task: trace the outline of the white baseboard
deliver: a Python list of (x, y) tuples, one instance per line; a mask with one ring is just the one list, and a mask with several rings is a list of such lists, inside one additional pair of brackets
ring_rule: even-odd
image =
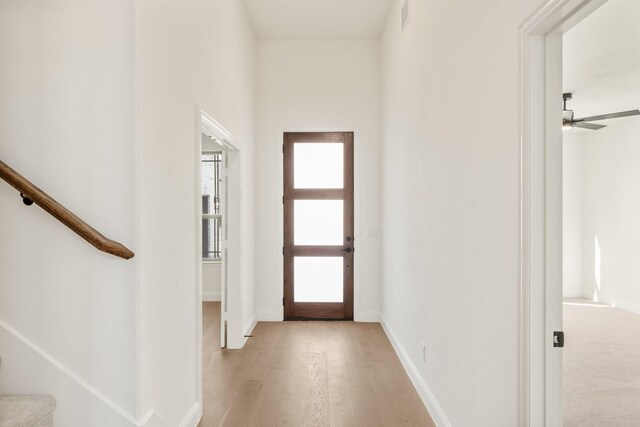
[(195, 402), (194, 404), (180, 425), (180, 427), (196, 427), (202, 418), (203, 410), (199, 402)]
[[(257, 313), (257, 321), (264, 322), (278, 322), (283, 321), (283, 315), (281, 311), (277, 310), (258, 310)], [(380, 313), (371, 311), (363, 311), (355, 313), (354, 320), (357, 322), (366, 322), (379, 323), (381, 320)]]
[(381, 319), (380, 313), (379, 312), (371, 311), (360, 311), (355, 313), (354, 317), (354, 321), (359, 322), (380, 323)]
[(257, 316), (255, 313), (251, 318), (245, 325), (243, 329), (243, 345), (244, 345), (253, 331), (257, 323)]
[(203, 292), (203, 301), (209, 302), (212, 301), (221, 301), (221, 292), (219, 291), (217, 292)]
[(640, 305), (635, 304), (613, 298), (609, 298), (608, 296), (600, 294), (598, 297), (598, 302), (631, 312), (635, 314), (640, 314)]
[(276, 322), (283, 321), (283, 315), (281, 311), (277, 310), (258, 310), (257, 313), (257, 321), (266, 322)]
[(408, 375), (426, 407), (434, 422), (437, 427), (452, 427), (447, 419), (442, 409), (412, 361), (385, 318), (381, 315), (381, 323), (384, 330), (401, 361)]
[(636, 314), (640, 314), (640, 305), (638, 305), (622, 301), (618, 301), (616, 305), (616, 307), (620, 308), (625, 310)]

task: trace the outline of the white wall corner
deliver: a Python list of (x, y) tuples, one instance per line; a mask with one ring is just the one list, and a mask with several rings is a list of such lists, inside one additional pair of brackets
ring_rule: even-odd
[(257, 321), (272, 322), (278, 322), (284, 320), (282, 310), (259, 310), (257, 313)]
[(407, 353), (394, 332), (386, 320), (384, 316), (381, 316), (381, 323), (384, 330), (399, 358), (404, 368), (421, 398), (434, 422), (437, 427), (452, 427), (438, 403), (414, 364)]
[(206, 302), (217, 302), (221, 301), (221, 292), (217, 291), (205, 291), (204, 290), (202, 299)]
[(354, 321), (357, 322), (380, 323), (381, 319), (380, 312), (374, 311), (357, 311), (354, 316)]
[(616, 302), (614, 299), (609, 297), (609, 296), (602, 292), (598, 292), (593, 298), (588, 299), (592, 299), (596, 302), (607, 305), (614, 306)]

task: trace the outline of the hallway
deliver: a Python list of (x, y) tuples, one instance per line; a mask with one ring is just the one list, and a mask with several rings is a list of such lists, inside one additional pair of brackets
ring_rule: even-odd
[(344, 322), (295, 322), (259, 323), (254, 330), (253, 335), (242, 350), (228, 351), (219, 349), (219, 303), (205, 303), (203, 311), (204, 415), (199, 427), (236, 426), (295, 426), (367, 427), (418, 426), (430, 427), (434, 425), (379, 324)]
[[(55, 397), (54, 426), (59, 427), (379, 426), (510, 427), (554, 416), (560, 399), (542, 399), (539, 385), (548, 380), (533, 345), (552, 345), (530, 325), (540, 325), (546, 299), (526, 288), (541, 290), (547, 274), (525, 266), (525, 256), (542, 254), (534, 240), (540, 209), (525, 210), (525, 202), (541, 201), (550, 186), (525, 180), (541, 176), (543, 132), (530, 115), (551, 127), (552, 104), (558, 106), (558, 134), (562, 107), (534, 84), (533, 74), (549, 64), (533, 57), (529, 42), (544, 19), (562, 16), (562, 30), (607, 0), (455, 0), (181, 0), (0, 1), (0, 155), (1, 160), (105, 237), (126, 247), (136, 256), (127, 260), (105, 254), (51, 216), (11, 182), (0, 182), (0, 396), (48, 395)], [(287, 307), (311, 308), (318, 313), (355, 322), (282, 322), (289, 317)], [(220, 350), (220, 321), (211, 302), (225, 299), (228, 350)], [(312, 137), (308, 134), (346, 134), (342, 142)], [(220, 165), (203, 186), (203, 164)], [(293, 154), (283, 146), (289, 134), (307, 134), (293, 141)], [(618, 66), (640, 56), (640, 51), (630, 50)], [(576, 117), (589, 117), (578, 108), (579, 90), (574, 90)], [(316, 144), (329, 154), (315, 155), (306, 144)], [(543, 353), (561, 367), (559, 351)], [(628, 107), (602, 105), (602, 112), (621, 111)], [(600, 73), (588, 63), (582, 70)], [(616, 269), (604, 263), (603, 274)]]

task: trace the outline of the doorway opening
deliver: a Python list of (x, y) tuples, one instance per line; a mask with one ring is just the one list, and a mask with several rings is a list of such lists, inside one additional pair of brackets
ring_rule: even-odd
[(284, 296), (283, 300), (285, 320), (304, 319), (353, 320), (354, 244), (354, 161), (353, 132), (289, 132), (284, 134), (283, 154), (284, 158), (284, 248)]
[(640, 411), (640, 289), (637, 285), (640, 230), (638, 223), (640, 216), (640, 146), (637, 139), (640, 128), (640, 35), (637, 22), (640, 12), (640, 3), (634, 0), (610, 0), (562, 36), (563, 97), (566, 101), (563, 116), (563, 331), (567, 338), (563, 353), (563, 411), (564, 425), (637, 425)]
[(521, 210), (521, 258), (520, 319), (519, 426), (563, 426), (563, 421), (563, 297), (563, 218), (562, 163), (563, 159), (562, 62), (562, 36), (604, 4), (608, 0), (550, 0), (521, 26)]
[(197, 393), (201, 408), (206, 396), (204, 384), (215, 380), (209, 370), (209, 363), (217, 354), (229, 350), (242, 348), (247, 339), (243, 335), (241, 315), (240, 261), (240, 221), (242, 209), (240, 194), (241, 159), (242, 147), (225, 128), (203, 111), (199, 111), (197, 140), (195, 144), (195, 229), (196, 307), (196, 363)]

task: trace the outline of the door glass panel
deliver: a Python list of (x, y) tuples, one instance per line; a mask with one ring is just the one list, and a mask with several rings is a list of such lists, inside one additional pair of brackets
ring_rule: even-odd
[(343, 200), (294, 200), (294, 245), (343, 245)]
[(343, 188), (344, 172), (343, 158), (344, 144), (340, 143), (294, 143), (294, 188), (301, 189), (319, 188), (330, 189)]
[(294, 302), (330, 302), (339, 303), (343, 302), (343, 257), (294, 257)]
[(222, 224), (220, 216), (213, 218), (202, 218), (202, 256), (203, 260), (221, 260), (221, 226)]
[(220, 214), (220, 198), (221, 190), (220, 185), (221, 181), (222, 159), (222, 153), (202, 153), (202, 214)]

